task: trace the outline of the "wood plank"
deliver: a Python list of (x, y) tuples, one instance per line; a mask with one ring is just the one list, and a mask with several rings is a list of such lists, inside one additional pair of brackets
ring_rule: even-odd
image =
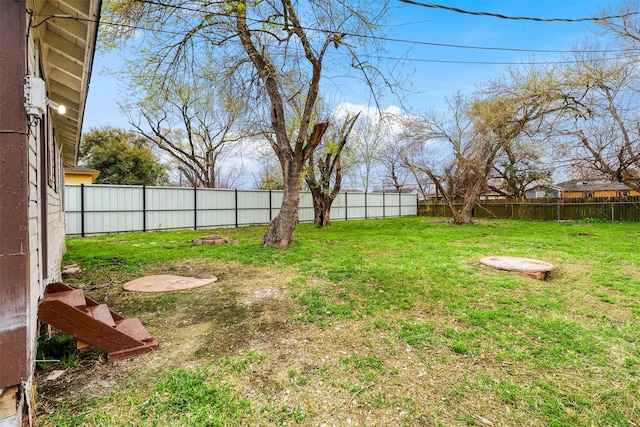
[(151, 335), (142, 324), (138, 318), (129, 318), (118, 321), (116, 327), (117, 330), (130, 336), (139, 341), (146, 341), (154, 339)]
[(79, 289), (71, 289), (73, 290), (53, 293), (46, 295), (43, 301), (59, 301), (64, 303), (72, 307), (84, 309), (86, 306), (86, 302), (83, 290)]
[(132, 357), (148, 353), (159, 349), (159, 343), (155, 340), (151, 340), (143, 345), (113, 352), (109, 352), (107, 357), (110, 362), (114, 361), (127, 359)]
[(16, 415), (17, 411), (18, 403), (18, 393), (19, 389), (18, 386), (14, 386), (8, 388), (4, 390), (0, 396), (0, 419), (7, 418)]
[(111, 314), (111, 310), (109, 308), (106, 304), (98, 304), (98, 305), (87, 307), (87, 311), (93, 318), (106, 324), (110, 326), (115, 327), (116, 323)]
[(79, 339), (94, 346), (109, 352), (127, 348), (139, 346), (142, 342), (126, 334), (116, 330), (115, 328), (104, 323), (96, 320), (86, 312), (58, 301), (50, 301), (44, 300), (39, 307), (38, 315), (39, 319), (59, 329), (69, 333)]

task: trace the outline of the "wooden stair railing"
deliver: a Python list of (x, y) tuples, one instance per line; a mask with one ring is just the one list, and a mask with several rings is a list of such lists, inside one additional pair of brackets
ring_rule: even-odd
[(150, 352), (159, 348), (159, 344), (144, 327), (138, 318), (125, 318), (111, 310), (107, 305), (99, 303), (84, 294), (83, 290), (73, 288), (60, 282), (49, 284), (45, 290), (44, 296), (39, 305), (38, 318), (52, 326), (74, 336), (81, 341), (106, 351), (108, 360), (119, 360)]

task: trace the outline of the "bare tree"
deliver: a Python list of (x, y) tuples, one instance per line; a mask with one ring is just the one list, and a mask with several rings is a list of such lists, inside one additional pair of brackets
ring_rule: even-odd
[[(406, 137), (412, 150), (407, 150), (406, 161), (407, 167), (419, 170), (427, 174), (451, 209), (454, 223), (461, 224), (471, 223), (473, 210), (482, 191), (487, 188), (487, 181), (501, 153), (518, 148), (515, 141), (524, 136), (534, 134), (547, 117), (556, 117), (559, 113), (573, 110), (575, 106), (567, 102), (566, 95), (557, 87), (555, 69), (539, 69), (535, 67), (521, 71), (511, 70), (509, 77), (491, 82), (470, 101), (458, 94), (450, 103), (450, 120), (423, 119), (416, 125), (409, 125)], [(421, 153), (426, 145), (431, 145), (439, 142), (443, 159), (436, 167), (425, 162), (425, 156), (411, 156), (416, 152)], [(458, 207), (453, 203), (457, 199), (461, 200), (462, 206)]]
[[(209, 188), (223, 187), (234, 179), (233, 173), (225, 176), (222, 172), (221, 163), (229, 153), (231, 146), (247, 136), (246, 132), (239, 133), (243, 119), (244, 104), (221, 86), (214, 83), (211, 79), (216, 77), (202, 73), (205, 64), (212, 65), (205, 55), (200, 61), (180, 68), (165, 70), (163, 80), (148, 79), (149, 61), (129, 61), (126, 72), (122, 73), (122, 78), (128, 85), (127, 97), (120, 105), (136, 132), (151, 141), (170, 158), (177, 169), (181, 179), (185, 179), (189, 186)], [(161, 68), (156, 65), (156, 71), (160, 72)]]
[(330, 224), (330, 212), (333, 201), (340, 191), (342, 182), (342, 156), (350, 134), (359, 115), (359, 113), (354, 116), (347, 115), (339, 129), (333, 126), (325, 136), (320, 152), (316, 156), (312, 154), (308, 161), (305, 175), (305, 180), (312, 195), (314, 210), (314, 225), (322, 227)]
[[(486, 179), (499, 148), (477, 131), (469, 112), (470, 103), (459, 93), (449, 104), (451, 117), (449, 121), (439, 118), (411, 117), (407, 123), (403, 137), (404, 152), (403, 157), (405, 165), (411, 171), (423, 173), (432, 181), (452, 212), (454, 224), (466, 224), (471, 222), (472, 213), (480, 193), (486, 184)], [(458, 200), (462, 200), (462, 208), (455, 205)]]
[[(371, 58), (375, 58), (376, 38), (362, 38), (379, 32), (379, 23), (385, 16), (387, 2), (316, 0), (300, 4), (291, 0), (262, 1), (258, 2), (232, 1), (178, 0), (167, 2), (138, 2), (127, 0), (109, 8), (110, 16), (125, 24), (133, 22), (149, 26), (163, 35), (152, 48), (149, 57), (158, 62), (171, 65), (167, 69), (189, 62), (204, 46), (216, 52), (226, 66), (219, 70), (236, 95), (246, 100), (256, 124), (270, 123), (262, 128), (277, 156), (283, 175), (284, 195), (280, 212), (268, 226), (264, 236), (264, 244), (284, 248), (293, 241), (293, 233), (297, 223), (302, 174), (306, 163), (320, 142), (328, 124), (312, 122), (312, 118), (320, 90), (320, 84), (329, 63), (331, 71), (356, 69), (372, 89), (377, 78), (384, 79), (376, 89), (390, 82), (373, 66)], [(297, 114), (291, 104), (304, 105), (295, 134), (289, 132), (290, 116)], [(360, 59), (363, 50), (369, 49), (373, 55), (364, 60)], [(335, 50), (340, 50), (347, 55), (332, 55)], [(150, 77), (164, 77), (151, 72)], [(175, 36), (167, 35), (169, 29)]]
[(539, 145), (543, 144), (529, 137), (515, 139), (511, 144), (505, 145), (495, 162), (494, 169), (488, 178), (488, 186), (490, 190), (507, 197), (524, 198), (527, 190), (534, 184), (549, 185), (551, 181), (552, 168), (542, 163), (542, 157), (547, 152)]
[(591, 52), (577, 53), (578, 61), (566, 70), (564, 78), (564, 86), (567, 96), (573, 98), (580, 97), (580, 102), (573, 111), (567, 111), (567, 124), (563, 134), (574, 136), (577, 143), (575, 154), (575, 164), (581, 168), (589, 168), (616, 181), (621, 182), (634, 189), (640, 190), (640, 114), (637, 107), (640, 97), (640, 75), (637, 68), (637, 62), (634, 57), (620, 56), (614, 62), (606, 52), (593, 53), (595, 44), (589, 44)]
[(366, 192), (369, 192), (374, 182), (375, 169), (378, 163), (378, 159), (383, 141), (382, 132), (383, 126), (380, 120), (380, 116), (376, 114), (375, 118), (364, 116), (355, 126), (353, 133), (352, 147), (358, 160), (353, 171), (353, 181)]
[(395, 137), (387, 142), (389, 143), (380, 154), (379, 160), (382, 189), (385, 191), (390, 191), (399, 193), (406, 189), (407, 184), (412, 176), (412, 172), (405, 166), (402, 148)]

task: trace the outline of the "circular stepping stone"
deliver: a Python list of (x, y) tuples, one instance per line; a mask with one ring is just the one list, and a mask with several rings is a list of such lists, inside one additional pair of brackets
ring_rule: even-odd
[(125, 290), (143, 292), (165, 292), (185, 290), (201, 287), (217, 281), (217, 277), (211, 276), (213, 277), (202, 279), (171, 275), (153, 275), (136, 279), (126, 283), (122, 286)]
[(553, 264), (543, 261), (534, 259), (508, 256), (491, 256), (480, 259), (481, 264), (493, 267), (497, 269), (516, 272), (525, 274), (540, 280), (544, 280), (549, 271), (553, 270), (554, 266)]

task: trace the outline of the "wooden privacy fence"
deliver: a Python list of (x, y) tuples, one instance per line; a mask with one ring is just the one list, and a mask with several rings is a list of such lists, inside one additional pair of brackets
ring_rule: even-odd
[[(621, 199), (605, 198), (575, 199), (553, 199), (497, 200), (479, 201), (474, 210), (474, 218), (521, 219), (552, 220), (579, 220), (590, 219), (606, 221), (640, 221), (640, 197), (635, 196)], [(451, 211), (445, 203), (432, 201), (420, 201), (419, 210), (419, 215), (451, 217)]]
[[(82, 235), (120, 232), (161, 230), (186, 228), (195, 229), (202, 228), (235, 227), (248, 225), (267, 224), (278, 214), (283, 197), (283, 191), (259, 190), (242, 190), (165, 187), (96, 185), (65, 185), (66, 235)], [(335, 198), (331, 210), (331, 220), (343, 220), (411, 216), (417, 215), (418, 203), (417, 194), (393, 193), (353, 193), (342, 192)], [(301, 192), (299, 215), (300, 222), (312, 222), (314, 218), (313, 204), (311, 194), (307, 192)]]

